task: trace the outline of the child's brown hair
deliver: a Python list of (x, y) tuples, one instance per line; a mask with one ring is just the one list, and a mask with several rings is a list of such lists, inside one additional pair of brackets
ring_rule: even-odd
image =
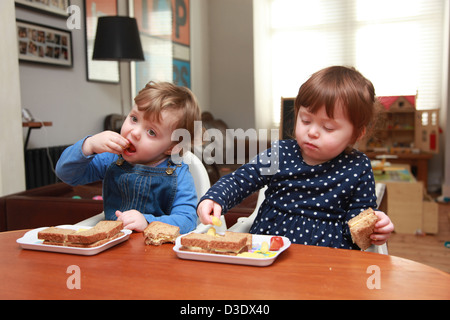
[(146, 119), (161, 121), (161, 112), (167, 110), (180, 112), (179, 119), (174, 130), (182, 128), (188, 130), (191, 136), (191, 140), (194, 139), (194, 121), (200, 121), (200, 110), (195, 96), (190, 89), (167, 82), (156, 82), (150, 81), (138, 94), (134, 100), (139, 111), (144, 111)]
[(375, 117), (375, 90), (373, 84), (354, 68), (341, 66), (333, 66), (321, 70), (313, 74), (300, 88), (294, 104), (295, 114), (297, 120), (300, 107), (307, 108), (309, 112), (316, 113), (321, 107), (325, 106), (328, 117), (333, 118), (334, 108), (337, 103), (341, 103), (345, 114), (354, 127), (352, 145), (372, 127), (372, 122)]

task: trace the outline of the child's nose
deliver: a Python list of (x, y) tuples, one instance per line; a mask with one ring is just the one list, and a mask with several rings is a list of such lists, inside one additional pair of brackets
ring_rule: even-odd
[(319, 136), (319, 131), (317, 127), (315, 126), (311, 126), (308, 132), (308, 136), (312, 138), (318, 138)]
[(134, 138), (137, 140), (139, 140), (140, 136), (141, 136), (140, 129), (138, 128), (133, 128), (135, 129), (131, 130), (131, 134), (133, 137)]

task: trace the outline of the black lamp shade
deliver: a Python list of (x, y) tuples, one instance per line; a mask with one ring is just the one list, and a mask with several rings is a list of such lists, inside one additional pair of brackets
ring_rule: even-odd
[(122, 16), (107, 16), (103, 17), (99, 17), (98, 22), (94, 46), (93, 60), (133, 61), (143, 61), (144, 59), (139, 33), (136, 20), (133, 18)]

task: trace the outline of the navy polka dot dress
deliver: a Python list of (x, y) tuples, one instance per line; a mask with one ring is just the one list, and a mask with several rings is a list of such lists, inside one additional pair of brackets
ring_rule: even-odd
[(352, 243), (347, 221), (369, 207), (376, 208), (375, 184), (369, 159), (361, 152), (353, 150), (349, 153), (343, 153), (330, 161), (314, 166), (310, 166), (303, 161), (300, 148), (295, 140), (281, 140), (273, 143), (271, 148), (263, 152), (234, 172), (221, 178), (200, 200), (211, 199), (220, 204), (224, 213), (239, 203), (246, 197), (267, 184), (268, 188), (265, 194), (265, 199), (249, 232), (256, 234), (282, 235), (290, 239), (292, 243), (333, 247), (336, 248), (359, 249)]

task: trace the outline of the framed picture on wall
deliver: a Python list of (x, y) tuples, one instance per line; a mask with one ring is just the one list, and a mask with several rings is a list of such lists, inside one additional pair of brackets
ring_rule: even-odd
[(190, 0), (154, 0), (150, 1), (134, 0), (129, 2), (129, 10), (136, 19), (138, 25), (145, 61), (139, 62), (132, 62), (132, 72), (131, 77), (133, 94), (135, 95), (150, 81), (167, 81), (182, 86), (191, 87), (190, 14)]
[(47, 13), (63, 17), (68, 17), (67, 9), (70, 5), (70, 0), (49, 0), (45, 1), (33, 0), (15, 0), (15, 4), (22, 7)]
[(95, 82), (118, 83), (120, 82), (119, 66), (119, 62), (115, 61), (96, 61), (92, 60), (97, 24), (98, 18), (102, 16), (116, 16), (118, 11), (117, 6), (117, 1), (113, 0), (84, 0), (86, 35), (85, 33), (86, 45), (86, 64), (87, 80)]
[(18, 52), (19, 60), (23, 61), (47, 64), (65, 67), (73, 67), (72, 44), (72, 36), (71, 32), (66, 30), (20, 20), (16, 20), (16, 25), (18, 44)]

